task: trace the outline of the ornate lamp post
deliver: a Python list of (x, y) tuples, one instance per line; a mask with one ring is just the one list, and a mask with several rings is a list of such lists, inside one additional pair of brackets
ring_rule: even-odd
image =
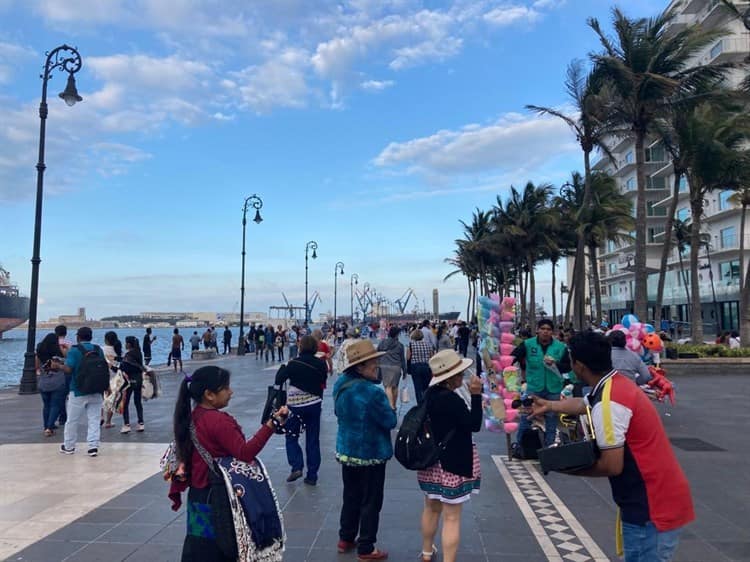
[(350, 305), (351, 323), (353, 327), (355, 322), (353, 303), (354, 301), (354, 286), (358, 284), (359, 276), (355, 273), (353, 273), (350, 278)]
[(255, 216), (253, 220), (256, 224), (260, 224), (263, 220), (260, 214), (260, 210), (263, 205), (262, 199), (254, 194), (245, 199), (243, 207), (242, 234), (242, 261), (241, 284), (240, 319), (238, 346), (237, 354), (241, 356), (245, 354), (244, 335), (244, 308), (245, 286), (245, 267), (246, 245), (246, 217), (248, 209), (251, 205), (255, 210)]
[(312, 250), (312, 259), (316, 259), (317, 257), (316, 251), (318, 246), (316, 241), (310, 241), (306, 244), (305, 255), (305, 323), (309, 325), (310, 321), (310, 313), (308, 297), (308, 253), (311, 248)]
[(335, 335), (337, 330), (338, 325), (337, 316), (337, 278), (339, 274), (343, 276), (344, 274), (344, 266), (343, 262), (338, 261), (335, 265), (334, 272), (334, 323), (333, 330)]
[(43, 82), (41, 102), (39, 108), (40, 125), (39, 156), (37, 166), (37, 185), (32, 265), (32, 271), (27, 339), (27, 348), (24, 358), (24, 366), (18, 394), (30, 394), (38, 392), (35, 364), (35, 350), (39, 271), (43, 191), (43, 175), (46, 167), (44, 162), (45, 152), (46, 122), (48, 113), (47, 98), (47, 84), (55, 69), (68, 73), (66, 88), (59, 96), (70, 107), (83, 99), (77, 92), (74, 74), (81, 70), (82, 60), (78, 51), (73, 47), (64, 44), (47, 53), (43, 74), (41, 76)]

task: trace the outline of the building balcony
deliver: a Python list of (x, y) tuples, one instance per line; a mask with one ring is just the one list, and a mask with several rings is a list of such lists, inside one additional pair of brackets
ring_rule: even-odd
[(682, 14), (698, 14), (705, 5), (705, 0), (687, 0), (682, 7)]
[(744, 60), (750, 50), (750, 34), (746, 33), (743, 33), (733, 36), (720, 39), (710, 48), (707, 54), (702, 57), (700, 62), (703, 64), (716, 64), (728, 62), (738, 62)]

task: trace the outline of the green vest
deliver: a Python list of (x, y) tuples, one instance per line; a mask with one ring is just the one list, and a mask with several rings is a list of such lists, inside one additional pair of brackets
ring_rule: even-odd
[(545, 366), (543, 359), (545, 355), (553, 357), (558, 363), (567, 351), (566, 345), (558, 340), (553, 338), (545, 353), (535, 337), (524, 341), (526, 352), (526, 364), (525, 375), (528, 392), (539, 392), (545, 390), (552, 393), (561, 393), (563, 386), (563, 381), (557, 374)]

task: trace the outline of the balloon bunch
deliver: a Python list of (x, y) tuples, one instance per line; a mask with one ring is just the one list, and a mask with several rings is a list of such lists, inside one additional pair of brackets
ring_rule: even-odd
[(518, 410), (511, 408), (513, 400), (520, 396), (520, 388), (517, 368), (513, 366), (514, 358), (511, 354), (514, 348), (513, 320), (515, 315), (515, 299), (511, 297), (500, 298), (496, 293), (488, 297), (484, 296), (478, 298), (479, 306), (478, 316), (479, 322), (480, 350), (485, 368), (484, 387), (485, 426), (489, 431), (510, 434), (517, 430)]
[(627, 314), (622, 319), (621, 323), (614, 325), (612, 329), (622, 331), (626, 337), (626, 347), (640, 356), (642, 360), (648, 364), (652, 364), (658, 361), (658, 354), (664, 350), (661, 338), (656, 333), (653, 325), (646, 323), (641, 323), (635, 315), (631, 314)]

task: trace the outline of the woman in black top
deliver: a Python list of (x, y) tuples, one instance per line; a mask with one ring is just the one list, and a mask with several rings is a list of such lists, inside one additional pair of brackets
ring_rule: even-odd
[(143, 374), (146, 369), (143, 364), (143, 358), (137, 337), (131, 336), (127, 336), (125, 340), (126, 352), (120, 364), (120, 368), (126, 376), (130, 384), (126, 391), (123, 404), (123, 426), (120, 432), (124, 434), (129, 433), (131, 429), (129, 421), (129, 406), (131, 395), (133, 398), (138, 418), (137, 432), (141, 432), (145, 430), (143, 417), (142, 396)]
[(461, 505), (469, 499), (472, 493), (478, 493), (481, 476), (478, 452), (472, 441), (472, 432), (479, 432), (482, 424), (482, 383), (480, 378), (472, 374), (468, 387), (471, 394), (471, 404), (469, 409), (466, 401), (455, 391), (463, 385), (464, 371), (473, 364), (472, 360), (463, 358), (453, 350), (442, 350), (430, 358), (429, 364), (432, 375), (425, 398), (432, 431), (437, 442), (443, 444), (438, 463), (427, 469), (418, 472), (419, 485), (425, 494), (425, 505), (422, 517), (422, 562), (430, 562), (436, 550), (433, 542), (442, 513), (443, 521), (441, 540), (444, 562), (455, 562), (460, 538)]
[(36, 371), (38, 378), (38, 385), (43, 402), (43, 427), (44, 435), (48, 437), (52, 436), (56, 427), (55, 423), (60, 412), (64, 410), (67, 391), (65, 376), (64, 372), (50, 368), (52, 358), (62, 361), (63, 354), (56, 334), (50, 333), (39, 343), (36, 349)]

